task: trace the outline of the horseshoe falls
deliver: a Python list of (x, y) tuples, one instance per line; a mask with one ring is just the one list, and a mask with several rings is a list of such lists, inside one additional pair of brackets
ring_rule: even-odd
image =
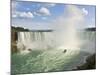
[[(48, 26), (47, 30), (42, 30), (38, 28), (37, 30), (27, 31), (28, 32), (22, 31), (16, 32), (16, 36), (17, 38), (14, 44), (14, 48), (16, 43), (16, 48), (17, 52), (12, 54), (11, 60), (11, 72), (13, 75), (18, 74), (28, 74), (46, 72), (52, 72), (63, 71), (67, 71), (76, 70), (78, 65), (79, 66), (85, 63), (86, 63), (86, 58), (92, 54), (95, 54), (95, 50), (96, 32), (94, 31), (88, 31), (83, 28), (83, 30), (81, 30), (82, 26), (85, 25), (85, 16), (81, 10), (77, 6), (73, 5), (69, 5), (65, 6), (64, 10), (61, 16), (58, 16), (52, 23), (50, 20), (51, 30), (48, 30), (49, 27)], [(35, 28), (35, 27), (32, 23), (33, 28)], [(42, 25), (43, 24), (40, 24), (40, 28)], [(77, 28), (81, 27), (80, 28), (80, 29)], [(45, 26), (47, 26), (46, 24)], [(29, 24), (30, 26), (30, 23)]]
[(53, 40), (50, 40), (51, 34), (51, 32), (19, 32), (18, 35), (18, 41), (17, 46), (20, 51), (28, 51), (26, 50), (30, 49), (34, 50), (32, 49), (36, 50), (35, 49), (37, 50), (50, 48), (48, 47), (51, 46), (51, 42), (53, 47)]
[[(68, 47), (67, 49), (64, 44), (64, 48), (61, 44), (59, 44), (58, 45), (59, 41), (57, 42), (58, 39), (53, 39), (56, 38), (52, 36), (54, 36), (53, 32), (17, 32), (18, 36), (17, 46), (19, 51), (19, 52), (12, 55), (12, 74), (19, 74), (30, 73), (47, 72), (62, 71), (66, 71), (75, 69), (77, 66), (82, 64), (85, 63), (85, 57), (91, 54), (91, 53), (90, 49), (91, 50), (93, 51), (95, 48), (95, 32), (83, 32), (79, 33), (81, 34), (80, 36), (81, 40), (85, 42), (85, 44), (81, 45), (80, 48), (74, 49)], [(60, 47), (59, 47), (60, 45), (62, 46)], [(66, 52), (63, 51), (66, 50)]]

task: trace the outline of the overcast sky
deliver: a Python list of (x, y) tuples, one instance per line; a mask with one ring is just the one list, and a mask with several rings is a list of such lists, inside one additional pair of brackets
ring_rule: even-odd
[[(58, 18), (65, 14), (68, 16), (67, 14), (67, 10), (69, 5), (65, 4), (61, 4), (49, 3), (43, 3), (35, 2), (21, 1), (17, 1), (13, 0), (11, 5), (12, 9), (12, 26), (14, 26), (18, 27), (18, 26), (30, 29), (51, 29), (53, 24), (52, 23), (52, 22), (57, 21)], [(75, 6), (83, 13), (84, 17), (84, 26), (82, 26), (83, 28), (86, 27), (95, 27), (95, 6), (85, 5), (73, 5)], [(66, 14), (65, 12), (66, 9)]]

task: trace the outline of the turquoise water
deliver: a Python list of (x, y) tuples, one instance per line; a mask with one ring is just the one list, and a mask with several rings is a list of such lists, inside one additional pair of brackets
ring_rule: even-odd
[[(67, 71), (75, 69), (77, 66), (82, 64), (85, 63), (85, 58), (91, 54), (92, 53), (88, 53), (90, 52), (95, 53), (95, 32), (85, 32), (84, 35), (86, 36), (81, 35), (81, 39), (85, 41), (87, 41), (85, 45), (80, 48), (82, 49), (78, 50), (67, 50), (67, 52), (66, 53), (62, 52), (64, 51), (63, 49), (59, 49), (58, 51), (58, 49), (42, 50), (34, 50), (31, 52), (27, 54), (22, 54), (18, 53), (12, 54), (11, 61), (12, 59), (11, 64), (11, 72), (13, 75), (20, 74), (26, 74), (26, 73), (28, 74), (33, 73), (48, 72), (63, 71)], [(81, 50), (83, 49), (84, 51)]]
[(23, 55), (19, 54), (13, 54), (12, 57), (12, 74), (19, 74), (32, 73), (47, 72), (62, 71), (66, 71), (74, 69), (77, 65), (84, 63), (84, 61), (80, 59), (83, 59), (84, 57), (85, 56), (81, 54), (89, 55), (85, 53), (80, 54), (76, 52), (76, 56), (75, 53), (75, 52), (69, 55), (69, 54), (61, 52), (60, 54), (60, 52), (56, 52), (53, 54), (50, 53), (53, 51), (47, 51), (43, 52), (39, 51), (34, 51), (28, 54)]

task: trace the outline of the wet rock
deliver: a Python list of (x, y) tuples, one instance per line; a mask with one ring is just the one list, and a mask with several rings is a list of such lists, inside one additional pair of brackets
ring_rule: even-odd
[(92, 69), (96, 69), (96, 54), (94, 54), (92, 55), (87, 57), (86, 62), (86, 63), (80, 66), (78, 66), (76, 70), (81, 70)]
[(18, 52), (17, 46), (17, 42), (18, 38), (17, 32), (11, 32), (11, 53), (15, 53)]

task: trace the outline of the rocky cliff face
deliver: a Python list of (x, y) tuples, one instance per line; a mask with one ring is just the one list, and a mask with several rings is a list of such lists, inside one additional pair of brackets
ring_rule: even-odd
[(13, 32), (12, 30), (11, 35), (11, 53), (14, 53), (18, 51), (17, 48), (17, 43), (18, 37), (17, 32)]
[(88, 56), (86, 60), (86, 61), (87, 62), (82, 65), (78, 66), (76, 70), (87, 70), (92, 69), (96, 69), (96, 54), (95, 54)]
[(15, 53), (18, 52), (17, 45), (18, 36), (18, 32), (20, 32), (29, 31), (29, 30), (22, 27), (17, 27), (11, 26), (11, 53)]

